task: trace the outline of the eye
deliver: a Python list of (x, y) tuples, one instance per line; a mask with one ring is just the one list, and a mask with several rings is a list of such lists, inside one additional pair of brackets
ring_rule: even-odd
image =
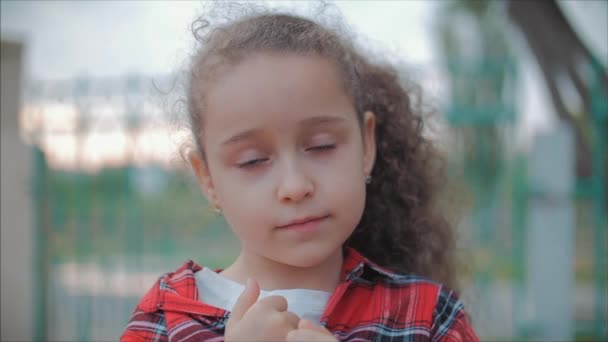
[(336, 144), (325, 144), (323, 145), (319, 145), (307, 148), (306, 150), (309, 151), (322, 151), (334, 149), (336, 146)]
[(251, 168), (256, 166), (267, 161), (269, 159), (267, 158), (255, 158), (257, 159), (253, 159), (240, 163), (239, 163), (236, 165), (240, 168)]

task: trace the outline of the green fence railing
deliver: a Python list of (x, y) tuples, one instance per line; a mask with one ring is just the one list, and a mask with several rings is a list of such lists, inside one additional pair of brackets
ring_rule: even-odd
[[(138, 158), (142, 151), (135, 142), (143, 136), (150, 121), (159, 120), (158, 127), (167, 127), (168, 121), (152, 99), (161, 95), (152, 90), (150, 78), (130, 78), (115, 80), (74, 80), (67, 82), (33, 82), (24, 98), (37, 117), (57, 115), (56, 104), (73, 109), (74, 122), (56, 131), (45, 129), (27, 132), (37, 144), (32, 188), (36, 214), (36, 254), (34, 271), (37, 287), (35, 303), (36, 340), (96, 341), (117, 339), (138, 299), (161, 273), (174, 269), (186, 259), (202, 260), (210, 267), (225, 267), (236, 254), (237, 244), (224, 221), (210, 212), (189, 170), (175, 164), (164, 164)], [(513, 61), (498, 60), (479, 64), (454, 61), (450, 66), (452, 87), (457, 86), (445, 115), (449, 125), (447, 133), (454, 141), (448, 152), (451, 178), (460, 183), (472, 200), (461, 229), (472, 238), (473, 290), (506, 297), (510, 304), (503, 307), (491, 301), (489, 294), (471, 305), (475, 320), (475, 307), (491, 310), (476, 314), (481, 322), (485, 316), (495, 319), (492, 310), (503, 310), (501, 318), (482, 330), (482, 339), (520, 339), (533, 336), (521, 321), (525, 310), (522, 293), (526, 291), (526, 222), (531, 185), (527, 176), (527, 155), (513, 148), (514, 123), (517, 119), (515, 89), (517, 71)], [(592, 232), (593, 251), (577, 251), (576, 257), (591, 254), (593, 269), (585, 281), (592, 286), (594, 294), (593, 322), (590, 326), (577, 321), (578, 335), (602, 340), (606, 335), (606, 196), (605, 192), (607, 96), (604, 90), (596, 86), (592, 97), (594, 140), (593, 146), (594, 176), (588, 192), (583, 191), (584, 184), (579, 182), (578, 195), (571, 199), (586, 209), (577, 211), (577, 234)], [(85, 168), (86, 159), (91, 157), (86, 143), (89, 136), (118, 133), (127, 136), (128, 143), (122, 161), (111, 160), (96, 169)], [(64, 141), (68, 138), (77, 142), (73, 149), (76, 162), (62, 164), (55, 154), (66, 145), (53, 148), (53, 139)], [(577, 275), (587, 273), (577, 264)], [(110, 141), (111, 146), (120, 146), (117, 141)]]

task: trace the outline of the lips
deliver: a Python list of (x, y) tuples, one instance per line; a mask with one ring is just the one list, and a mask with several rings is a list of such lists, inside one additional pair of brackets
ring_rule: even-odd
[(295, 228), (320, 221), (330, 216), (328, 215), (324, 215), (320, 216), (310, 216), (293, 220), (289, 222), (286, 224), (278, 226), (277, 228), (281, 229), (290, 228)]

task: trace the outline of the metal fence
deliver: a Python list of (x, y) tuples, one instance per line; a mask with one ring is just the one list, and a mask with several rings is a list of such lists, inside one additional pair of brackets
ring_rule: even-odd
[[(189, 171), (154, 154), (166, 144), (155, 144), (168, 132), (161, 129), (171, 122), (163, 113), (168, 112), (153, 99), (160, 95), (147, 77), (129, 77), (118, 80), (72, 80), (64, 82), (31, 82), (26, 93), (25, 138), (35, 144), (36, 169), (32, 182), (36, 207), (37, 257), (35, 273), (38, 286), (36, 329), (36, 340), (86, 341), (117, 340), (136, 302), (160, 274), (175, 268), (186, 259), (198, 260), (211, 267), (224, 267), (237, 254), (237, 244), (224, 221), (210, 212)], [(482, 339), (536, 337), (535, 317), (527, 306), (525, 294), (529, 292), (528, 217), (535, 184), (530, 184), (528, 156), (513, 149), (515, 67), (508, 61), (478, 65), (453, 64), (451, 71), (454, 82), (472, 82), (477, 86), (469, 89), (454, 87), (466, 93), (453, 92), (451, 104), (446, 113), (451, 138), (450, 173), (470, 197), (471, 207), (461, 223), (461, 233), (471, 241), (471, 279), (464, 293)], [(598, 88), (593, 98), (594, 155), (595, 167), (592, 180), (579, 180), (568, 200), (574, 206), (576, 234), (573, 242), (574, 310), (572, 321), (578, 337), (605, 338), (606, 302), (606, 225), (604, 183), (601, 161), (606, 152), (607, 98)], [(591, 303), (576, 299), (582, 288), (591, 290)], [(178, 152), (168, 149), (163, 154)]]
[[(37, 213), (37, 273), (39, 288), (36, 340), (79, 341), (102, 341), (117, 340), (138, 300), (161, 274), (174, 269), (187, 259), (205, 260), (212, 268), (224, 265), (236, 254), (236, 244), (224, 222), (207, 210), (205, 201), (189, 172), (170, 156), (164, 159), (140, 146), (147, 144), (172, 144), (170, 140), (157, 141), (172, 131), (157, 131), (171, 123), (170, 118), (158, 114), (164, 110), (151, 100), (154, 95), (162, 96), (151, 84), (151, 78), (131, 78), (124, 80), (75, 80), (71, 82), (34, 83), (30, 89), (25, 116), (31, 130), (25, 134), (39, 145), (35, 151), (34, 195)], [(103, 135), (111, 137), (103, 141)]]

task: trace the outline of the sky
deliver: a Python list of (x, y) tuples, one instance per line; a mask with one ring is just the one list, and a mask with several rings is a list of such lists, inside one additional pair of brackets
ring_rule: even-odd
[[(26, 42), (26, 76), (35, 79), (64, 79), (78, 76), (109, 77), (138, 72), (146, 74), (164, 74), (179, 68), (191, 51), (193, 40), (189, 30), (191, 22), (202, 9), (201, 1), (25, 1), (3, 0), (0, 4), (0, 26), (3, 38), (16, 39)], [(427, 66), (438, 62), (437, 53), (433, 47), (433, 14), (442, 1), (424, 0), (406, 0), (402, 1), (340, 1), (336, 3), (350, 26), (370, 43), (375, 43), (380, 49), (395, 53), (408, 63)], [(560, 5), (580, 35), (601, 59), (608, 64), (608, 1), (598, 0), (580, 1), (560, 1)], [(279, 2), (283, 6), (305, 8), (306, 2), (301, 1), (293, 3)]]
[[(58, 1), (3, 1), (1, 3), (1, 25), (3, 37), (19, 39), (26, 42), (26, 68), (28, 77), (47, 80), (71, 78), (77, 76), (106, 77), (119, 76), (126, 73), (163, 74), (179, 68), (191, 51), (193, 40), (189, 29), (191, 23), (203, 6), (197, 1)], [(434, 4), (427, 1), (397, 1), (378, 3), (355, 1), (351, 2), (338, 2), (339, 8), (343, 11), (348, 23), (373, 41), (378, 40), (386, 50), (399, 50), (407, 61), (414, 63), (428, 63), (433, 57), (432, 46), (427, 27), (431, 24), (430, 17)], [(297, 3), (289, 5), (298, 8), (305, 7), (305, 3)]]

